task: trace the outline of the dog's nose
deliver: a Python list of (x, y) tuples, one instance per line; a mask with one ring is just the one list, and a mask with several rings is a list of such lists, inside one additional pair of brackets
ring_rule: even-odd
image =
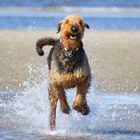
[(71, 29), (72, 32), (75, 33), (77, 32), (78, 28), (73, 26)]

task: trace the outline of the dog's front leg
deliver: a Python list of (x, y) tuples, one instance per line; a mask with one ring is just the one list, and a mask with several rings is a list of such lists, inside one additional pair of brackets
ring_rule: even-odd
[(90, 87), (89, 81), (90, 83), (90, 79), (88, 78), (86, 78), (86, 79), (77, 85), (77, 92), (73, 105), (73, 109), (74, 109), (78, 112), (79, 112), (83, 115), (88, 115), (90, 111), (88, 106), (87, 103), (86, 99), (86, 95), (88, 91), (89, 85)]
[[(51, 103), (50, 112), (50, 130), (52, 130), (52, 131), (56, 129), (56, 110), (57, 104), (56, 106), (57, 102), (53, 103)], [(55, 105), (54, 106), (54, 104), (55, 104)]]

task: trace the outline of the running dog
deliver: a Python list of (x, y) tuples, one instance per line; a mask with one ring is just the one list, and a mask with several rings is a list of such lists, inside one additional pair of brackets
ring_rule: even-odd
[(65, 89), (67, 89), (77, 87), (77, 91), (75, 99), (73, 103), (73, 109), (79, 112), (83, 115), (85, 115), (89, 114), (90, 110), (86, 100), (86, 95), (90, 86), (91, 80), (91, 73), (90, 68), (86, 54), (83, 47), (82, 39), (84, 35), (85, 28), (89, 29), (89, 25), (86, 23), (84, 21), (80, 16), (68, 16), (58, 23), (57, 33), (61, 32), (60, 33), (60, 39), (56, 39), (48, 37), (43, 38), (39, 39), (36, 43), (36, 48), (37, 52), (40, 56), (44, 55), (44, 51), (42, 50), (44, 45), (50, 45), (54, 46), (52, 47), (48, 56), (48, 68), (49, 76), (48, 89), (50, 104), (50, 128), (51, 130), (55, 130), (56, 124), (56, 111), (58, 99), (60, 102), (60, 107), (63, 113), (69, 114), (70, 110), (66, 97)]

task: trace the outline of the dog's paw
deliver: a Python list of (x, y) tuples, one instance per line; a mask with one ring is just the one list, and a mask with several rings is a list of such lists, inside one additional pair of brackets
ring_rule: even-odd
[(77, 111), (78, 112), (79, 112), (83, 115), (88, 115), (90, 112), (90, 110), (87, 104), (82, 104), (84, 105), (74, 106), (73, 104), (73, 109)]
[(63, 113), (68, 114), (69, 114), (70, 110), (70, 108), (68, 109), (69, 108), (65, 109), (61, 109)]
[(70, 113), (70, 106), (69, 108), (68, 104), (64, 104), (66, 105), (61, 105), (61, 110), (63, 113), (68, 114)]
[(82, 110), (81, 114), (84, 115), (88, 115), (90, 112), (89, 106), (86, 104), (82, 106)]

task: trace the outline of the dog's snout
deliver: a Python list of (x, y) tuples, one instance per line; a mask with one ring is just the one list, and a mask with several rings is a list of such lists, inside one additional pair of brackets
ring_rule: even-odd
[(71, 30), (74, 34), (75, 33), (78, 31), (78, 28), (74, 26), (71, 28)]

